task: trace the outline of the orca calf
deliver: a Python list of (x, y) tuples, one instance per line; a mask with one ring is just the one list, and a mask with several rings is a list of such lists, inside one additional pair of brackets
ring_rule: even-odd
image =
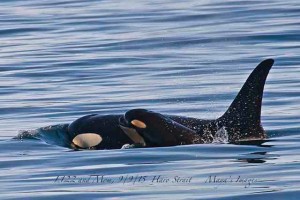
[(261, 123), (261, 111), (263, 92), (266, 79), (270, 70), (274, 63), (274, 59), (268, 59), (263, 61), (255, 68), (226, 112), (219, 118), (212, 120), (199, 119), (181, 116), (165, 115), (143, 109), (136, 109), (130, 110), (123, 115), (91, 115), (85, 116), (76, 120), (69, 125), (67, 131), (70, 136), (70, 147), (77, 149), (118, 149), (127, 144), (132, 144), (137, 147), (148, 147), (169, 146), (187, 144), (193, 144), (210, 143), (214, 141), (215, 136), (224, 131), (228, 136), (228, 142), (235, 142), (247, 140), (264, 139), (266, 135)]

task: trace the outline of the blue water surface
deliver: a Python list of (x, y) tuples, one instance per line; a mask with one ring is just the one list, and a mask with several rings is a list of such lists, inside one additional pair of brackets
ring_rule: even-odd
[[(0, 6), (0, 199), (169, 199), (300, 199), (300, 193), (300, 49), (300, 2), (296, 0), (250, 1), (228, 0), (179, 1), (139, 0), (118, 1), (106, 0), (99, 1), (93, 0), (1, 0)], [(87, 114), (108, 114), (123, 113), (132, 108), (144, 108), (163, 113), (203, 118), (216, 118), (225, 111), (254, 67), (265, 58), (275, 58), (275, 64), (266, 82), (262, 112), (262, 122), (270, 138), (262, 143), (249, 145), (217, 144), (194, 145), (158, 148), (108, 150), (98, 151), (75, 151), (33, 139), (11, 139), (21, 131), (56, 124), (68, 123)]]

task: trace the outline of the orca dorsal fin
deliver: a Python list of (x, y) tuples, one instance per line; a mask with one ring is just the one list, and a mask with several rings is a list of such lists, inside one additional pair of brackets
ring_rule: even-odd
[(263, 92), (266, 79), (270, 70), (274, 63), (274, 59), (267, 59), (263, 61), (255, 68), (246, 81), (236, 97), (227, 110), (224, 115), (220, 117), (217, 121), (222, 124), (226, 126), (230, 130), (235, 131), (239, 136), (242, 140), (244, 136), (256, 138), (261, 138), (265, 137), (264, 131), (261, 125), (261, 111)]

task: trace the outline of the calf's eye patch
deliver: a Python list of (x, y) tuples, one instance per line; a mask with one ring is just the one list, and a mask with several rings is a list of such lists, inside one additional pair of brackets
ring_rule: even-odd
[(133, 120), (132, 119), (131, 124), (138, 128), (142, 128), (143, 129), (147, 127), (145, 123), (139, 120), (135, 120), (137, 119)]

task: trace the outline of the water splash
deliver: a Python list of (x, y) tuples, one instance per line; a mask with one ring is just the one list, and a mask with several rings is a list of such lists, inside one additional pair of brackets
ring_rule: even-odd
[(228, 143), (228, 134), (226, 130), (226, 127), (222, 126), (216, 133), (213, 138), (212, 144), (213, 143)]
[(19, 131), (19, 133), (14, 139), (24, 140), (25, 139), (39, 139), (49, 144), (70, 148), (71, 140), (72, 136), (70, 134), (67, 129), (69, 124), (58, 124), (56, 125), (52, 125), (31, 130), (23, 130)]
[(38, 131), (36, 130), (21, 130), (17, 133), (19, 134), (12, 139), (17, 139), (21, 140), (26, 139), (37, 139), (36, 136), (38, 133)]

